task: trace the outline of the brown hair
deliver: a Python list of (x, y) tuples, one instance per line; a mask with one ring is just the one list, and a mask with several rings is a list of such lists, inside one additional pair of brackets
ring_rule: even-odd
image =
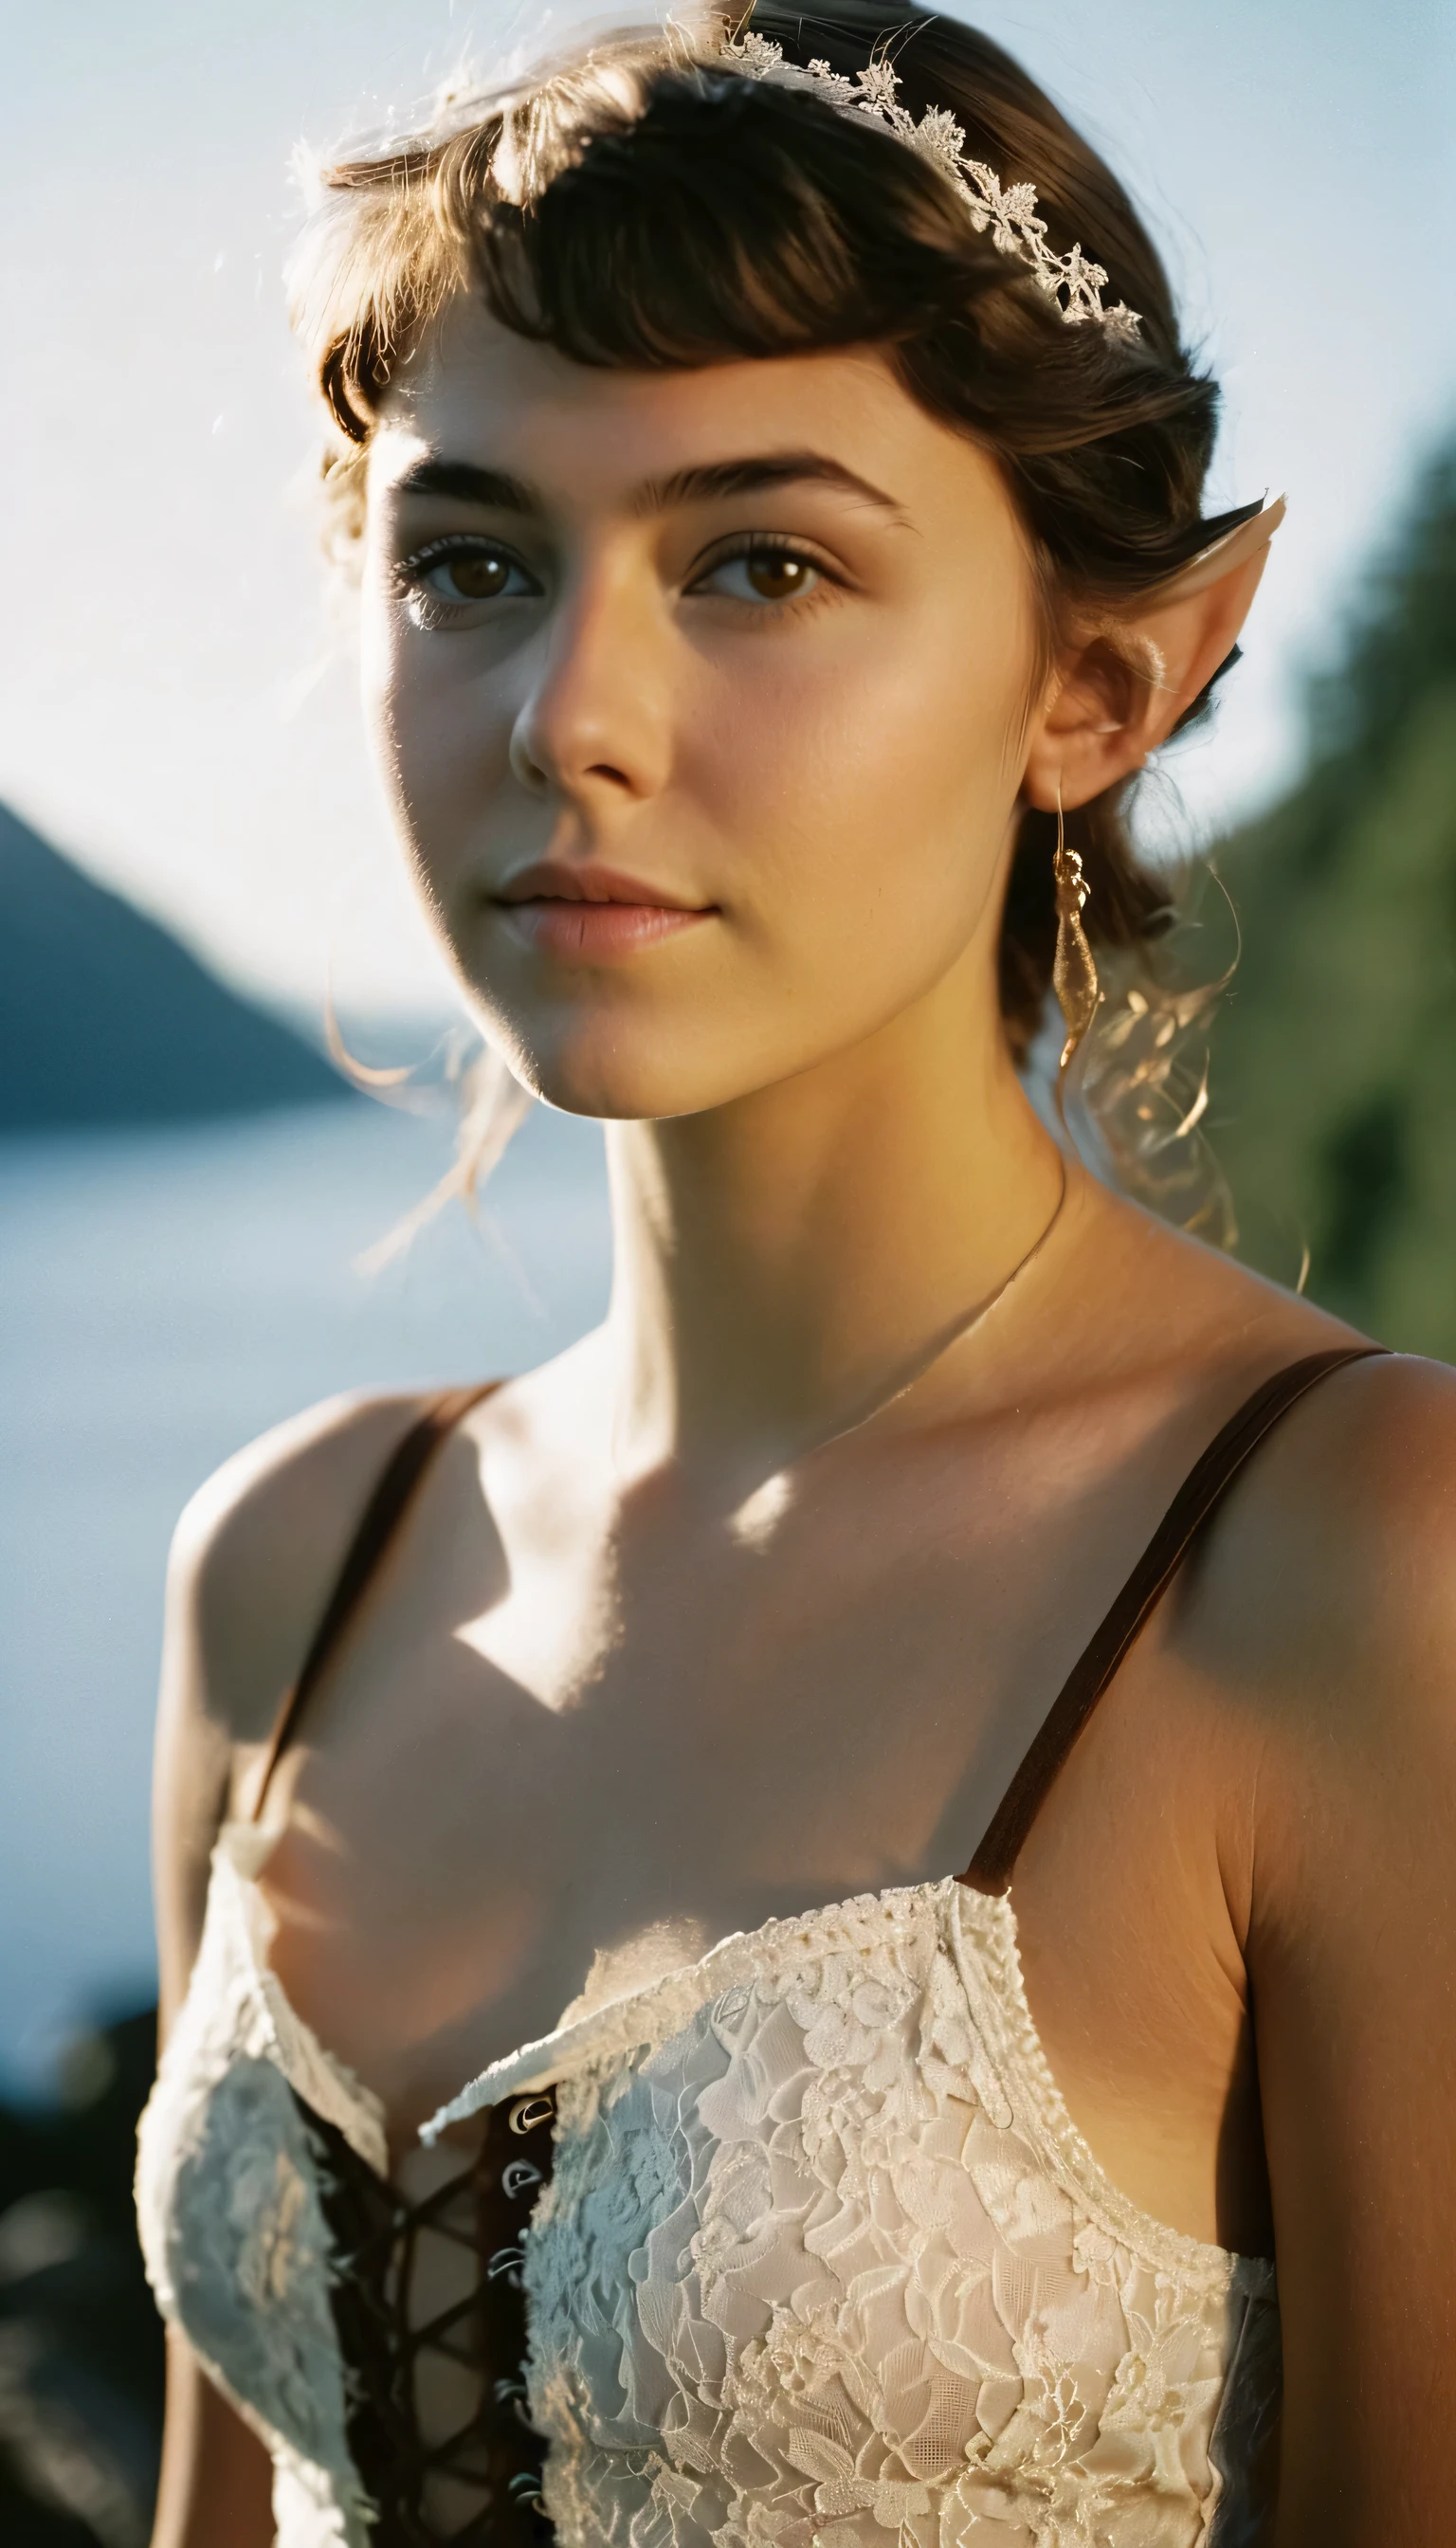
[[(447, 100), (435, 130), (319, 172), (319, 210), (296, 271), (295, 310), (334, 430), (325, 469), (345, 531), (358, 527), (363, 452), (388, 385), (453, 292), (475, 290), (501, 322), (590, 366), (669, 369), (860, 343), (882, 345), (910, 396), (995, 456), (1030, 535), (1051, 629), (1061, 609), (1107, 607), (1153, 586), (1240, 516), (1201, 517), (1219, 395), (1183, 346), (1162, 263), (1120, 182), (1024, 71), (989, 39), (954, 20), (846, 0), (820, 21), (760, 0), (751, 23), (796, 65), (820, 58), (844, 74), (888, 56), (912, 113), (949, 108), (965, 133), (965, 155), (986, 161), (1005, 184), (1031, 182), (1053, 253), (1079, 244), (1109, 272), (1108, 298), (1141, 315), (1134, 343), (1092, 321), (1069, 325), (1020, 263), (977, 234), (941, 171), (877, 127), (840, 115), (809, 91), (751, 81), (657, 31), (620, 34), (513, 90)], [(1091, 889), (1086, 919), (1094, 943), (1134, 959), (1168, 923), (1168, 887), (1138, 860), (1128, 828), (1128, 780), (1065, 817)], [(1046, 1008), (1056, 929), (1051, 869), (1055, 817), (1025, 812), (1004, 904), (1000, 999), (1012, 1049), (1024, 1055)]]

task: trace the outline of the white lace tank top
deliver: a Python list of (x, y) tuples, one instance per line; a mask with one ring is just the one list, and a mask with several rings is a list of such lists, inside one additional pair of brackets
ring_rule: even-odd
[[(1069, 2118), (1043, 2054), (1023, 1990), (1008, 1877), (1038, 1803), (1202, 1520), (1272, 1422), (1345, 1355), (1312, 1357), (1268, 1383), (1206, 1452), (1045, 1724), (966, 1876), (862, 1898), (725, 1940), (695, 1964), (603, 2007), (492, 2066), (426, 2129), (484, 2111), (528, 2132), (554, 2109), (554, 2154), (496, 2171), (520, 2204), (520, 2230), (482, 2264), (521, 2294), (524, 2411), (539, 2442), (524, 2477), (482, 2442), (479, 2512), (456, 2537), (496, 2548), (550, 2525), (562, 2548), (1251, 2548), (1270, 2536), (1280, 2359), (1273, 2265), (1192, 2240), (1143, 2215), (1107, 2180)], [(259, 1954), (253, 1885), (261, 1835), (232, 1826), (216, 1851), (203, 1946), (140, 2129), (137, 2195), (143, 2250), (158, 2303), (273, 2452), (278, 2548), (409, 2548), (440, 2536), (390, 2480), (388, 2413), (363, 2451), (358, 2397), (379, 2347), (351, 2305), (362, 2243), (392, 2218), (383, 2110), (297, 2018)], [(406, 1460), (415, 1427), (360, 1527), (353, 1593), (331, 1606), (280, 1727), (274, 1758), (429, 1453)], [(515, 2414), (515, 2382), (482, 2335), (480, 2374), (502, 2412)], [(461, 1393), (422, 1420), (436, 1438), (469, 1400)], [(409, 2361), (383, 2380), (398, 2409)]]

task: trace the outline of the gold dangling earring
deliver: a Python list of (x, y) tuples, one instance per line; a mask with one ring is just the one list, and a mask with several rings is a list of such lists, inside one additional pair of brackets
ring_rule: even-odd
[(1053, 864), (1057, 932), (1052, 970), (1053, 987), (1067, 1030), (1057, 1071), (1063, 1074), (1092, 1021), (1101, 997), (1097, 968), (1080, 915), (1091, 893), (1083, 874), (1080, 855), (1066, 845), (1059, 774), (1056, 789), (1057, 836)]

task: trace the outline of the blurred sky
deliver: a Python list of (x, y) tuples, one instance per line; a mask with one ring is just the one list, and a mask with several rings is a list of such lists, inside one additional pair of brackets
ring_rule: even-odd
[[(287, 162), (299, 136), (320, 142), (400, 114), (468, 56), (485, 63), (524, 28), (562, 30), (578, 13), (458, 0), (0, 0), (0, 78), (5, 136), (0, 215), (7, 369), (0, 632), (0, 792), (49, 835), (171, 920), (236, 979), (316, 1008), (329, 961), (345, 1005), (432, 1006), (440, 978), (405, 893), (366, 771), (347, 663), (318, 673), (324, 635), (307, 488), (312, 419), (283, 318), (279, 273), (295, 218)], [(1417, 459), (1456, 410), (1456, 12), (1441, 0), (987, 0), (976, 21), (1022, 58), (1114, 159), (1149, 217), (1228, 396), (1214, 500), (1286, 489), (1292, 503), (1216, 741), (1181, 754), (1178, 783), (1205, 827), (1267, 796), (1296, 765), (1300, 678), (1330, 646), (1361, 568), (1406, 497)]]

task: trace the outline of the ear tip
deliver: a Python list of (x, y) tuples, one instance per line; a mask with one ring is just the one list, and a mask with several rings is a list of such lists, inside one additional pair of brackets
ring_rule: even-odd
[(1265, 549), (1283, 521), (1287, 508), (1286, 498), (1281, 494), (1260, 506), (1164, 579), (1137, 596), (1137, 608), (1144, 609), (1191, 597), (1252, 561)]

